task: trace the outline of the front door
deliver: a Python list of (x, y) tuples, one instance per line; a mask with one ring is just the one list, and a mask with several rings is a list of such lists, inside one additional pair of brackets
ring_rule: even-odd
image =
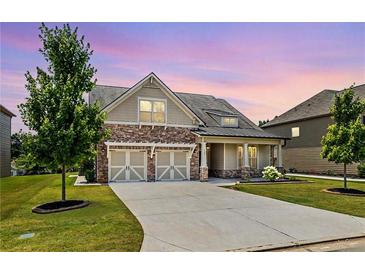
[(146, 164), (147, 156), (146, 151), (122, 150), (111, 150), (110, 153), (109, 179), (109, 181), (119, 182), (128, 181), (146, 181), (147, 176), (146, 175)]
[(189, 169), (189, 165), (188, 152), (184, 151), (160, 151), (156, 153), (156, 181), (165, 180), (189, 180), (190, 178)]

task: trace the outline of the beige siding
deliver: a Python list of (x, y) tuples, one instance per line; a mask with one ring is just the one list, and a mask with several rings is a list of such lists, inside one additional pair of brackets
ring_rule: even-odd
[(262, 169), (267, 166), (270, 165), (270, 146), (268, 145), (259, 145), (258, 148), (258, 165), (258, 169)]
[[(334, 163), (321, 158), (320, 155), (321, 147), (313, 147), (309, 148), (295, 148), (283, 149), (283, 164), (285, 169), (294, 168), (300, 172), (304, 172), (323, 173), (328, 171), (332, 171), (339, 174), (343, 174), (343, 165), (341, 164), (338, 165)], [(347, 167), (347, 169), (349, 174), (357, 174), (357, 165), (351, 165)]]
[(193, 125), (193, 120), (174, 102), (168, 97), (166, 95), (161, 89), (156, 87), (144, 86), (138, 91), (108, 113), (108, 121), (131, 122), (138, 122), (138, 97), (142, 97), (162, 99), (167, 99), (167, 104), (166, 108), (167, 110), (167, 124), (189, 125)]
[(210, 156), (211, 166), (208, 168), (212, 169), (223, 170), (224, 168), (224, 144), (211, 144), (211, 154)]
[(0, 113), (0, 177), (3, 177), (10, 176), (10, 165), (11, 159), (10, 150), (10, 146), (11, 124), (11, 118), (3, 113), (1, 111)]
[[(307, 120), (288, 123), (267, 128), (265, 128), (265, 131), (270, 132), (276, 134), (280, 136), (285, 136), (291, 138), (290, 140), (287, 140), (286, 145), (287, 148), (313, 147), (319, 147), (322, 138), (327, 132), (327, 128), (332, 122), (331, 118), (326, 116)], [(291, 131), (293, 127), (299, 127), (300, 134), (299, 137), (292, 137), (292, 132)]]
[(225, 169), (228, 170), (233, 170), (238, 169), (238, 154), (237, 156), (238, 149), (236, 144), (225, 144)]

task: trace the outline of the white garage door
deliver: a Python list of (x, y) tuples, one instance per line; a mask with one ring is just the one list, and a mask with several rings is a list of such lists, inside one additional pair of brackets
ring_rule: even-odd
[(128, 181), (146, 181), (147, 176), (146, 167), (147, 159), (147, 155), (146, 151), (119, 150), (110, 150), (109, 181), (119, 182)]
[(190, 180), (189, 160), (187, 156), (188, 156), (188, 152), (184, 151), (161, 151), (156, 153), (156, 181), (165, 180)]

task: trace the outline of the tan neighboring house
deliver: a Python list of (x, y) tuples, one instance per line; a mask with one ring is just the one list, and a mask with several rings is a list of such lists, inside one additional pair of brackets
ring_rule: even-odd
[(104, 127), (110, 129), (111, 135), (109, 139), (104, 141), (98, 145), (97, 166), (97, 181), (103, 183), (109, 182), (144, 181), (200, 180), (207, 181), (209, 176), (222, 178), (239, 177), (243, 175), (253, 175), (265, 167), (276, 162), (277, 166), (281, 168), (281, 148), (286, 138), (262, 130), (225, 100), (208, 95), (174, 92), (161, 81), (155, 74), (151, 73), (130, 88), (98, 85), (89, 95), (89, 100), (91, 104), (97, 101), (101, 104), (102, 109), (108, 114)]
[[(322, 136), (326, 134), (328, 126), (333, 122), (329, 112), (330, 107), (334, 101), (335, 95), (343, 91), (329, 90), (324, 90), (314, 96), (291, 109), (262, 126), (263, 129), (274, 134), (290, 137), (283, 149), (283, 165), (286, 170), (294, 169), (299, 172), (314, 173), (343, 174), (343, 165), (338, 165), (320, 157)], [(354, 87), (355, 96), (365, 100), (365, 84)], [(357, 164), (348, 166), (348, 174), (357, 174)], [(361, 118), (365, 125), (365, 112)]]
[(16, 116), (11, 112), (2, 105), (0, 105), (0, 177), (6, 177), (11, 175), (11, 118)]

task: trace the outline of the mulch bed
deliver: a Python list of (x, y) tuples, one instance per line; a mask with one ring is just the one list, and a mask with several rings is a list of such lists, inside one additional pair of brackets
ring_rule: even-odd
[(58, 201), (47, 203), (41, 205), (35, 206), (37, 207), (32, 208), (32, 212), (40, 214), (45, 214), (52, 213), (61, 212), (74, 209), (82, 208), (87, 206), (91, 203), (89, 201), (81, 200), (67, 200), (63, 201)]
[(340, 195), (347, 195), (352, 196), (365, 197), (365, 191), (360, 190), (356, 189), (346, 188), (348, 189), (342, 188), (331, 188), (329, 189), (324, 189), (323, 191), (327, 193), (335, 194)]

